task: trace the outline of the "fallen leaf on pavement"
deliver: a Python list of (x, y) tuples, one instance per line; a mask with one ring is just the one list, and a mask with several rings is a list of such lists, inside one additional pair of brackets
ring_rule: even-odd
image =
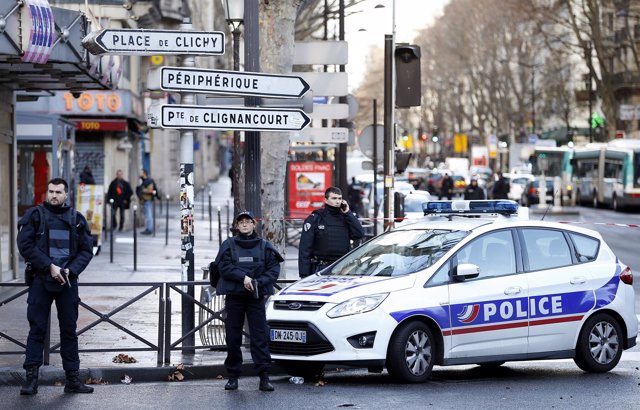
[(85, 384), (89, 385), (91, 384), (96, 385), (100, 385), (109, 384), (101, 378), (92, 378), (90, 377), (86, 379)]
[(112, 360), (113, 363), (135, 363), (138, 361), (132, 356), (128, 356), (130, 355), (119, 353), (121, 354), (116, 355)]

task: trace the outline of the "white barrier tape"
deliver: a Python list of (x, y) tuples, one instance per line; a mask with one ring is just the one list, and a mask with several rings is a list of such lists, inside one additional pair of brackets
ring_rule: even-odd
[(557, 223), (570, 224), (576, 224), (595, 225), (604, 226), (621, 227), (636, 228), (640, 228), (640, 224), (625, 224), (617, 223), (595, 222), (588, 222), (568, 221), (560, 221)]

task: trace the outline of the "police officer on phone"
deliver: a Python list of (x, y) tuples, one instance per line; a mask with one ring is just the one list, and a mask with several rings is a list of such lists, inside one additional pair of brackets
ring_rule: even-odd
[(301, 278), (311, 275), (329, 265), (347, 253), (351, 248), (351, 240), (357, 240), (364, 237), (364, 230), (356, 216), (350, 210), (347, 202), (342, 197), (342, 191), (336, 187), (330, 187), (325, 192), (325, 203), (323, 207), (314, 211), (304, 221), (299, 248), (299, 274)]
[(65, 393), (92, 393), (94, 389), (82, 383), (79, 378), (79, 367), (78, 340), (76, 332), (79, 302), (78, 289), (78, 277), (85, 269), (93, 257), (93, 242), (88, 223), (82, 215), (65, 204), (68, 194), (68, 184), (63, 178), (53, 178), (48, 182), (47, 201), (28, 210), (18, 223), (19, 229), (17, 244), (20, 253), (28, 264), (26, 281), (29, 286), (27, 316), (30, 328), (26, 344), (25, 360), (23, 366), (26, 371), (26, 380), (19, 392), (23, 395), (33, 395), (37, 393), (39, 368), (43, 362), (44, 343), (49, 323), (51, 305), (55, 300), (60, 330), (60, 353), (66, 376)]
[(237, 235), (226, 240), (222, 244), (214, 262), (220, 275), (216, 288), (217, 295), (226, 295), (225, 302), (226, 317), (225, 322), (227, 353), (225, 364), (229, 378), (225, 386), (226, 390), (238, 390), (238, 379), (241, 373), (243, 360), (241, 350), (243, 326), (246, 318), (248, 323), (250, 336), (250, 349), (255, 369), (260, 378), (259, 391), (273, 391), (274, 388), (270, 382), (268, 373), (271, 365), (271, 358), (268, 346), (268, 329), (266, 321), (265, 298), (274, 293), (273, 286), (277, 280), (280, 272), (280, 263), (285, 261), (272, 244), (258, 236), (255, 231), (256, 221), (252, 213), (244, 210), (236, 216), (234, 223)]

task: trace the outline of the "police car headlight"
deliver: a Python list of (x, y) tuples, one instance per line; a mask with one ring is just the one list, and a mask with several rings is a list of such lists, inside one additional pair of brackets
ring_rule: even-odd
[(379, 294), (364, 296), (353, 298), (339, 304), (327, 312), (327, 316), (331, 318), (335, 318), (368, 312), (373, 310), (381, 304), (388, 295), (388, 293), (382, 293), (384, 294)]

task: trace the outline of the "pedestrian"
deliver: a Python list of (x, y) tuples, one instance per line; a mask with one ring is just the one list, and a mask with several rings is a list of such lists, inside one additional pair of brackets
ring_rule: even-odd
[(130, 199), (133, 194), (133, 192), (130, 184), (124, 179), (122, 170), (118, 169), (116, 173), (116, 178), (110, 183), (107, 194), (107, 202), (113, 200), (111, 218), (111, 225), (115, 230), (116, 224), (116, 210), (119, 210), (119, 221), (118, 230), (122, 232), (125, 219), (125, 210), (130, 209)]
[(274, 388), (269, 379), (269, 372), (271, 365), (271, 358), (268, 346), (268, 329), (265, 308), (266, 299), (275, 292), (273, 286), (277, 280), (280, 272), (280, 264), (284, 259), (272, 244), (258, 236), (255, 230), (256, 220), (250, 211), (242, 211), (235, 217), (234, 224), (237, 230), (237, 235), (225, 240), (221, 246), (214, 262), (220, 275), (216, 288), (217, 294), (225, 295), (225, 310), (226, 314), (225, 325), (227, 352), (225, 364), (229, 378), (225, 386), (225, 390), (236, 390), (242, 370), (242, 354), (241, 349), (245, 316), (248, 324), (250, 337), (250, 350), (255, 369), (260, 378), (259, 391), (273, 391)]
[(299, 276), (303, 278), (315, 273), (329, 265), (347, 253), (351, 248), (351, 240), (357, 240), (364, 237), (364, 230), (354, 213), (350, 211), (347, 201), (343, 200), (341, 190), (336, 187), (330, 187), (325, 192), (325, 203), (323, 207), (312, 212), (304, 221), (299, 247)]
[(497, 179), (493, 186), (492, 191), (492, 199), (508, 199), (508, 194), (510, 190), (509, 182), (507, 180), (500, 171), (497, 174)]
[(68, 184), (63, 178), (53, 178), (48, 182), (47, 199), (43, 204), (30, 208), (20, 220), (17, 238), (18, 250), (27, 263), (28, 268), (25, 273), (25, 280), (29, 286), (27, 316), (30, 328), (26, 344), (25, 360), (22, 367), (26, 370), (26, 380), (20, 391), (20, 395), (33, 395), (37, 393), (39, 368), (43, 363), (43, 354), (50, 316), (51, 304), (55, 301), (60, 331), (60, 353), (66, 376), (64, 391), (70, 393), (92, 393), (94, 389), (82, 383), (79, 378), (79, 367), (78, 340), (76, 332), (79, 302), (78, 287), (78, 277), (85, 269), (93, 257), (92, 249), (93, 241), (88, 224), (83, 215), (77, 212), (65, 203), (68, 197)]
[(95, 185), (95, 180), (92, 171), (91, 167), (88, 165), (86, 165), (83, 170), (80, 174), (79, 176), (80, 180), (80, 183), (91, 185)]
[(439, 197), (439, 199), (443, 199), (445, 197), (449, 200), (453, 199), (452, 198), (454, 185), (453, 180), (449, 175), (448, 173), (445, 173), (442, 179), (441, 183), (441, 187)]
[(466, 188), (464, 192), (464, 200), (482, 200), (486, 199), (484, 190), (478, 184), (477, 179), (473, 178), (475, 179), (471, 179), (470, 184)]
[(151, 178), (146, 170), (142, 169), (140, 173), (140, 183), (135, 190), (138, 197), (142, 202), (145, 222), (145, 230), (140, 233), (144, 235), (151, 235), (155, 229), (153, 213), (153, 202), (158, 194), (157, 191), (155, 181)]
[(357, 214), (361, 215), (363, 214), (362, 209), (362, 196), (363, 188), (361, 184), (357, 182), (355, 177), (352, 177), (351, 182), (349, 186), (349, 193), (348, 191), (349, 199), (349, 205), (352, 210)]

